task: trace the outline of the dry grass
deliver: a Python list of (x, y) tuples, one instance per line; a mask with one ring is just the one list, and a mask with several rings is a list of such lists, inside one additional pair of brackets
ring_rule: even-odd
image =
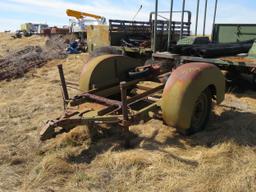
[[(49, 62), (46, 66), (28, 73), (23, 78), (0, 83), (0, 191), (78, 191), (181, 191), (256, 191), (256, 97), (256, 93), (251, 91), (238, 94), (227, 94), (227, 98), (224, 104), (228, 107), (215, 107), (211, 120), (205, 131), (189, 137), (183, 137), (176, 133), (174, 129), (164, 126), (159, 120), (153, 120), (144, 125), (131, 127), (132, 137), (131, 148), (126, 149), (123, 139), (114, 127), (99, 133), (85, 127), (78, 127), (70, 132), (44, 143), (39, 143), (38, 132), (43, 121), (57, 117), (62, 111), (62, 103), (56, 65), (63, 62), (67, 80), (78, 81), (80, 70), (87, 55), (83, 55), (73, 55), (64, 60), (56, 60)], [(70, 94), (74, 95), (78, 91), (72, 90)], [(233, 110), (229, 107), (236, 107), (240, 109)]]
[(13, 34), (5, 33), (0, 33), (0, 58), (4, 56), (5, 56), (11, 52), (15, 51), (13, 50), (24, 48), (24, 46), (29, 45), (34, 46), (38, 45), (39, 46), (43, 46), (45, 42), (46, 38), (39, 36), (34, 36), (18, 39), (14, 39), (10, 36)]

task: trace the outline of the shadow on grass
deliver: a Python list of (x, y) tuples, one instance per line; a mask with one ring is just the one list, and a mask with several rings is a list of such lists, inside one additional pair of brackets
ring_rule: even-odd
[[(164, 142), (157, 141), (156, 137), (160, 134), (163, 128), (159, 129), (156, 128), (149, 137), (138, 136), (136, 133), (122, 131), (120, 127), (114, 127), (103, 129), (100, 127), (91, 127), (90, 129), (92, 137), (92, 142), (89, 148), (82, 151), (79, 155), (70, 157), (68, 161), (71, 163), (90, 163), (99, 155), (104, 153), (109, 150), (114, 151), (122, 151), (132, 149), (140, 148), (151, 151), (159, 151), (165, 153), (169, 157), (177, 160), (183, 163), (193, 166), (197, 166), (199, 164), (195, 161), (189, 160), (179, 157), (164, 150), (163, 147), (172, 146), (180, 148), (185, 148), (188, 146), (198, 146), (211, 147), (229, 141), (235, 142), (240, 145), (249, 146), (256, 146), (256, 114), (245, 112), (239, 112), (230, 110), (223, 112), (220, 116), (213, 114), (209, 124), (204, 131), (198, 133), (191, 136), (183, 136), (173, 131), (171, 135), (167, 137)], [(173, 129), (166, 126), (165, 129)], [(143, 141), (144, 145), (140, 145)], [(186, 143), (186, 147), (184, 143)]]
[[(123, 151), (132, 149), (141, 148), (145, 150), (155, 151), (156, 150), (160, 151), (166, 154), (167, 157), (175, 159), (183, 163), (188, 164), (192, 166), (197, 166), (198, 163), (195, 161), (188, 160), (169, 153), (161, 149), (162, 146), (167, 144), (165, 143), (160, 143), (155, 140), (155, 137), (159, 134), (159, 130), (155, 130), (150, 137), (141, 137), (136, 134), (129, 131), (125, 131), (120, 127), (117, 126), (109, 128), (102, 128), (98, 126), (93, 126), (95, 127), (90, 127), (90, 130), (92, 138), (92, 142), (89, 148), (84, 150), (78, 155), (69, 157), (68, 161), (71, 163), (85, 163), (89, 164), (99, 155), (104, 153), (109, 150), (114, 151)], [(168, 139), (167, 143), (172, 144), (179, 147), (184, 148), (184, 145), (179, 142), (180, 137), (179, 133), (172, 136), (174, 137)], [(142, 141), (145, 143), (143, 146), (139, 146)]]
[(230, 110), (222, 113), (218, 115), (213, 114), (208, 126), (205, 130), (194, 135), (189, 138), (190, 143), (192, 146), (196, 145), (200, 145), (210, 147), (228, 141), (233, 141), (239, 145), (248, 146), (256, 146), (256, 113), (244, 112)]
[(229, 79), (226, 84), (226, 91), (227, 93), (231, 93), (239, 97), (243, 96), (251, 97), (256, 99), (256, 93), (254, 94), (250, 94), (254, 91), (256, 91), (256, 85), (252, 83), (253, 81), (253, 75), (247, 75), (243, 74), (243, 75), (237, 72), (235, 73), (228, 73), (226, 74), (226, 78)]

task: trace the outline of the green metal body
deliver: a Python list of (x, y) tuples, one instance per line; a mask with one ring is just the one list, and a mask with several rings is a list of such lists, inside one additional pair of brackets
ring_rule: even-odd
[(212, 41), (216, 43), (228, 43), (244, 41), (254, 39), (256, 39), (256, 24), (215, 24), (213, 29), (212, 36)]
[[(85, 92), (94, 89), (98, 89), (115, 85), (122, 81), (126, 81), (127, 79), (127, 71), (128, 71), (139, 66), (144, 65), (140, 61), (132, 58), (119, 55), (103, 55), (92, 59), (87, 63), (84, 65), (80, 78), (80, 90)], [(111, 92), (115, 92), (113, 89)]]
[(245, 68), (255, 68), (256, 66), (256, 58), (252, 57), (237, 57), (239, 56), (231, 57), (213, 58), (204, 58), (198, 57), (184, 56), (180, 56), (181, 60), (186, 63), (187, 62), (191, 61), (196, 62), (205, 62), (214, 64), (221, 68), (222, 68), (234, 67), (238, 69), (241, 68), (247, 69)]

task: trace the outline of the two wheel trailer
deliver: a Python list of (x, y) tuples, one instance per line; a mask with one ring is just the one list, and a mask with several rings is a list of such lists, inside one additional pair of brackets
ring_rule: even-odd
[[(199, 131), (203, 129), (207, 123), (211, 110), (213, 100), (218, 104), (224, 100), (225, 92), (225, 78), (220, 69), (240, 69), (249, 72), (255, 76), (256, 70), (256, 60), (252, 56), (216, 58), (207, 59), (199, 57), (192, 57), (174, 54), (167, 52), (153, 52), (151, 64), (146, 64), (140, 60), (122, 55), (118, 55), (108, 54), (95, 57), (85, 64), (81, 73), (79, 85), (82, 93), (72, 98), (69, 97), (63, 70), (61, 65), (58, 66), (61, 82), (65, 109), (63, 115), (56, 119), (48, 121), (42, 129), (40, 133), (40, 140), (46, 140), (52, 138), (61, 133), (69, 131), (79, 125), (116, 125), (127, 130), (132, 125), (147, 121), (153, 118), (162, 119), (164, 123), (176, 129), (183, 134), (191, 134)], [(157, 36), (155, 31), (153, 41), (153, 51), (156, 49)], [(157, 21), (158, 11), (158, 0), (156, 0), (155, 21)], [(170, 20), (170, 27), (172, 21), (173, 1), (171, 1)], [(172, 32), (170, 28), (168, 35), (168, 45), (170, 45)], [(184, 19), (182, 16), (180, 33), (182, 38), (183, 30), (182, 28)], [(182, 11), (183, 15), (185, 11), (185, 0), (183, 0), (183, 7)], [(217, 1), (216, 1), (214, 20), (216, 15)], [(206, 11), (207, 9), (207, 0), (206, 1)]]
[(126, 128), (132, 125), (154, 118), (161, 118), (167, 125), (176, 127), (178, 131), (184, 134), (190, 134), (201, 130), (207, 122), (211, 109), (213, 98), (218, 104), (224, 100), (225, 86), (225, 80), (220, 70), (214, 65), (206, 63), (190, 63), (182, 65), (178, 67), (169, 63), (169, 68), (165, 68), (161, 67), (161, 62), (150, 65), (142, 65), (136, 60), (125, 56), (115, 55), (104, 55), (92, 59), (85, 65), (81, 75), (80, 84), (80, 88), (84, 93), (69, 99), (61, 64), (59, 68), (64, 98), (65, 108), (64, 115), (54, 120), (49, 121), (41, 131), (40, 136), (42, 140), (50, 139), (60, 133), (67, 132), (78, 125), (113, 124)]

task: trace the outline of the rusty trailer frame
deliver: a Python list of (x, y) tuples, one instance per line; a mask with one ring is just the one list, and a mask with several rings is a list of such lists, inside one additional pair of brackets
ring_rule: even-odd
[[(94, 89), (88, 92), (83, 93), (70, 99), (68, 94), (66, 82), (63, 70), (62, 65), (58, 65), (59, 75), (60, 76), (64, 105), (65, 110), (63, 115), (57, 119), (48, 121), (45, 125), (40, 132), (40, 140), (46, 140), (54, 137), (61, 133), (70, 131), (72, 129), (76, 126), (81, 125), (104, 124), (116, 124), (126, 128), (141, 121), (142, 119), (145, 120), (149, 118), (149, 111), (153, 112), (160, 111), (160, 105), (161, 99), (152, 95), (163, 91), (164, 87), (164, 83), (160, 83), (156, 86), (154, 88), (144, 87), (143, 93), (138, 94), (132, 97), (127, 98), (127, 91), (132, 87), (136, 86), (139, 82), (143, 81), (150, 80), (151, 77), (140, 79), (135, 80), (128, 82), (120, 82), (120, 84), (115, 86), (115, 88), (119, 87), (121, 99), (112, 99), (100, 96), (100, 92), (114, 88), (112, 87), (108, 87), (100, 89)], [(147, 100), (147, 106), (142, 108), (138, 110), (134, 110), (131, 106), (143, 100)], [(89, 104), (94, 103), (102, 105), (102, 108), (98, 109), (87, 107), (80, 109), (79, 106), (85, 104), (85, 106), (87, 102)], [(158, 78), (169, 77), (171, 73), (167, 72), (158, 75)]]

